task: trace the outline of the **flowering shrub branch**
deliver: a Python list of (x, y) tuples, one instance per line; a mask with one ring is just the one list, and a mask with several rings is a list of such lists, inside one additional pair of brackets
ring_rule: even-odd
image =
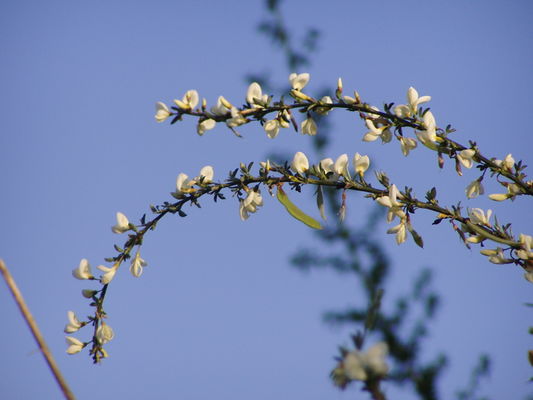
[[(90, 344), (90, 353), (95, 363), (108, 356), (103, 346), (115, 336), (113, 330), (105, 321), (104, 303), (109, 285), (121, 265), (129, 259), (131, 275), (139, 278), (147, 264), (139, 252), (145, 236), (167, 214), (187, 215), (183, 209), (187, 205), (200, 207), (201, 197), (211, 196), (215, 202), (226, 199), (228, 193), (239, 201), (239, 216), (244, 221), (263, 206), (262, 187), (278, 199), (292, 217), (315, 229), (322, 229), (321, 223), (303, 212), (289, 199), (287, 187), (299, 193), (304, 186), (315, 186), (318, 209), (324, 219), (324, 203), (323, 188), (334, 188), (343, 194), (338, 214), (342, 221), (346, 215), (348, 191), (364, 192), (366, 197), (387, 208), (387, 222), (399, 222), (386, 232), (394, 235), (398, 244), (405, 242), (410, 234), (416, 244), (423, 248), (423, 239), (413, 227), (412, 216), (420, 209), (436, 213), (435, 225), (447, 220), (467, 247), (492, 243), (497, 247), (490, 249), (484, 248), (480, 251), (490, 262), (498, 264), (514, 264), (524, 269), (526, 279), (533, 282), (533, 238), (527, 234), (513, 235), (509, 224), (502, 225), (495, 219), (491, 222), (492, 211), (475, 208), (464, 210), (459, 204), (446, 207), (439, 204), (436, 187), (429, 189), (423, 199), (415, 196), (411, 187), (394, 185), (383, 171), (376, 173), (376, 181), (371, 183), (365, 175), (371, 162), (368, 156), (356, 153), (350, 166), (348, 154), (341, 154), (335, 161), (329, 157), (311, 164), (304, 153), (297, 151), (292, 160), (279, 165), (269, 161), (262, 162), (258, 172), (252, 173), (253, 164), (242, 164), (221, 181), (214, 181), (214, 169), (210, 166), (203, 167), (198, 176), (191, 178), (182, 172), (177, 176), (175, 191), (170, 194), (177, 200), (150, 207), (154, 217), (150, 220), (144, 215), (137, 224), (131, 223), (123, 213), (117, 213), (117, 223), (112, 227), (113, 233), (129, 235), (122, 247), (114, 245), (118, 255), (105, 259), (111, 266), (97, 266), (102, 273), (99, 279), (93, 276), (89, 262), (84, 258), (72, 274), (79, 280), (98, 280), (102, 286), (99, 290), (84, 289), (83, 296), (90, 299), (95, 312), (85, 321), (80, 321), (73, 312), (69, 312), (65, 333), (73, 333), (87, 325), (93, 325), (92, 339), (85, 343), (71, 336), (67, 337), (69, 355), (77, 353)], [(269, 138), (275, 138), (281, 129), (291, 127), (309, 135), (319, 134), (315, 114), (324, 116), (336, 108), (359, 113), (367, 128), (362, 141), (369, 142), (379, 139), (388, 144), (394, 137), (399, 141), (402, 153), (407, 156), (419, 143), (437, 153), (438, 166), (444, 168), (444, 154), (454, 161), (457, 173), (462, 176), (462, 168), (472, 168), (475, 164), (482, 175), (466, 187), (466, 197), (474, 198), (484, 193), (482, 182), (487, 173), (506, 189), (506, 193), (489, 195), (492, 200), (500, 201), (533, 195), (533, 181), (526, 181), (525, 166), (508, 155), (502, 160), (485, 157), (473, 141), (467, 147), (447, 137), (455, 131), (449, 126), (444, 129), (439, 128), (431, 111), (419, 106), (431, 100), (429, 96), (419, 96), (414, 88), (408, 89), (406, 105), (385, 104), (383, 111), (362, 101), (357, 91), (353, 97), (343, 96), (342, 80), (338, 80), (335, 103), (328, 95), (316, 100), (302, 91), (310, 79), (308, 74), (291, 74), (289, 78), (292, 88), (289, 93), (294, 101), (288, 103), (282, 98), (274, 102), (272, 97), (262, 93), (259, 83), (251, 83), (246, 96), (246, 104), (238, 109), (222, 96), (208, 111), (205, 98), (200, 102), (198, 92), (190, 90), (170, 108), (162, 102), (157, 102), (155, 119), (160, 123), (172, 117), (171, 124), (179, 121), (186, 115), (197, 118), (197, 133), (201, 135), (222, 122), (238, 136), (237, 127), (259, 121)], [(387, 350), (380, 343), (362, 352), (362, 343), (356, 343), (356, 350), (342, 355), (336, 377), (340, 386), (351, 380), (363, 380), (375, 398), (380, 398), (379, 381), (389, 371), (384, 359)], [(293, 115), (296, 110), (306, 115), (299, 125)], [(409, 129), (414, 129), (414, 137), (405, 136)]]

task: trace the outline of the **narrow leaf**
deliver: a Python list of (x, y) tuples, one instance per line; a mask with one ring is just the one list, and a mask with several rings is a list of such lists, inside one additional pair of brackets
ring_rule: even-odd
[(283, 206), (284, 206), (291, 216), (305, 224), (310, 227), (316, 229), (323, 229), (320, 223), (300, 210), (288, 197), (281, 187), (279, 187), (277, 193), (277, 198)]
[(411, 234), (415, 242), (419, 247), (423, 248), (423, 240), (421, 236), (411, 227), (408, 227), (409, 231)]
[(324, 203), (323, 190), (321, 185), (320, 184), (317, 188), (317, 194), (316, 192), (317, 200), (317, 205), (320, 212), (320, 214), (323, 220), (326, 220), (325, 209)]

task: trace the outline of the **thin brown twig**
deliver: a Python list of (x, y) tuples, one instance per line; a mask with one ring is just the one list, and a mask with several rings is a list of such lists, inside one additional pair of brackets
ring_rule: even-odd
[(0, 270), (22, 314), (28, 325), (30, 330), (40, 349), (55, 379), (59, 385), (66, 399), (71, 400), (75, 400), (75, 397), (68, 385), (53, 357), (51, 352), (46, 343), (39, 329), (37, 324), (25, 302), (21, 293), (7, 267), (2, 259), (0, 259)]

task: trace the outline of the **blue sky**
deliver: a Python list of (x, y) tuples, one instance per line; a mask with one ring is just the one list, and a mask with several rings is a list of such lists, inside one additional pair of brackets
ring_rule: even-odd
[[(247, 72), (269, 73), (272, 79), (285, 84), (288, 75), (283, 58), (255, 29), (264, 12), (262, 2), (69, 2), (5, 1), (0, 4), (1, 106), (0, 167), (2, 232), (0, 254), (10, 268), (59, 363), (78, 398), (238, 399), (353, 398), (353, 390), (343, 393), (331, 386), (328, 376), (338, 344), (349, 344), (349, 330), (328, 328), (320, 318), (324, 311), (358, 303), (357, 285), (329, 271), (303, 274), (289, 266), (289, 257), (297, 248), (318, 243), (310, 230), (289, 217), (275, 200), (266, 198), (264, 207), (246, 222), (239, 221), (237, 202), (205, 203), (201, 210), (192, 209), (187, 218), (166, 218), (146, 240), (141, 254), (150, 263), (141, 279), (134, 279), (124, 267), (111, 285), (107, 308), (116, 337), (108, 346), (111, 357), (100, 366), (93, 366), (86, 353), (67, 357), (63, 331), (68, 309), (84, 315), (91, 311), (79, 292), (88, 285), (73, 279), (70, 272), (85, 257), (95, 266), (113, 254), (112, 244), (122, 242), (110, 229), (118, 210), (134, 219), (148, 211), (148, 205), (169, 200), (179, 171), (195, 176), (201, 167), (210, 163), (219, 178), (241, 162), (260, 161), (275, 150), (311, 152), (309, 138), (287, 130), (272, 142), (259, 127), (244, 127), (242, 140), (220, 127), (198, 138), (192, 119), (173, 126), (157, 124), (153, 118), (155, 100), (169, 102), (193, 87), (212, 105), (221, 94), (238, 104), (244, 101)], [(318, 52), (312, 60), (310, 90), (334, 85), (340, 75), (347, 91), (355, 88), (368, 103), (403, 102), (409, 85), (432, 97), (431, 107), (439, 125), (453, 124), (459, 141), (475, 140), (485, 154), (500, 158), (511, 152), (515, 158), (530, 161), (533, 146), (526, 115), (532, 107), (531, 5), (529, 1), (373, 2), (293, 2), (282, 9), (294, 33), (313, 25), (323, 32)], [(382, 240), (395, 264), (391, 297), (406, 290), (421, 267), (430, 266), (435, 272), (435, 286), (445, 300), (426, 344), (427, 358), (443, 350), (451, 359), (440, 389), (446, 399), (465, 383), (480, 352), (492, 355), (494, 370), (483, 392), (499, 399), (532, 392), (525, 381), (533, 374), (525, 356), (533, 341), (527, 333), (532, 312), (522, 304), (531, 300), (531, 286), (516, 267), (490, 265), (476, 250), (467, 251), (446, 224), (431, 226), (433, 215), (417, 213), (415, 226), (425, 239), (425, 250), (410, 242), (398, 247), (382, 224)], [(464, 187), (477, 176), (473, 170), (458, 178), (451, 165), (439, 172), (432, 154), (419, 148), (406, 160), (395, 144), (363, 143), (360, 139), (367, 129), (350, 115), (331, 114), (335, 139), (328, 155), (365, 153), (400, 186), (412, 185), (419, 194), (436, 185), (444, 205), (462, 198), (468, 207), (492, 208), (500, 220), (513, 222), (514, 232), (532, 233), (532, 213), (524, 198), (509, 204), (497, 204), (487, 199), (464, 200)], [(5, 288), (0, 291), (0, 313), (3, 319), (0, 393), (7, 399), (58, 398), (60, 394)], [(369, 202), (353, 194), (347, 216), (352, 221), (363, 220)], [(293, 200), (314, 214), (310, 191)], [(488, 193), (500, 190), (488, 184)]]

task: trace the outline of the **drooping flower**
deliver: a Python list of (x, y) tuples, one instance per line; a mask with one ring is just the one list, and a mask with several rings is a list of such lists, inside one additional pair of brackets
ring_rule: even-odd
[(77, 279), (82, 280), (92, 279), (94, 278), (92, 274), (90, 265), (87, 259), (82, 259), (78, 267), (72, 271), (73, 276)]
[(114, 333), (111, 327), (105, 323), (101, 321), (101, 325), (97, 328), (95, 336), (97, 340), (100, 344), (104, 344), (110, 341), (114, 338)]
[(241, 220), (245, 220), (249, 218), (249, 213), (255, 213), (257, 210), (257, 208), (263, 205), (263, 200), (259, 190), (255, 191), (256, 190), (247, 190), (247, 197), (243, 200), (240, 201), (240, 206), (239, 211)]
[(364, 173), (368, 170), (370, 163), (369, 157), (367, 155), (363, 156), (356, 152), (353, 160), (355, 171), (358, 174), (362, 177), (363, 177)]
[(83, 325), (78, 319), (74, 312), (72, 311), (68, 311), (67, 315), (68, 317), (69, 323), (65, 326), (64, 331), (66, 333), (73, 333), (79, 330)]
[(427, 111), (423, 117), (423, 124), (424, 130), (415, 130), (415, 133), (420, 142), (427, 147), (433, 150), (437, 150), (437, 146), (434, 142), (437, 140), (436, 129), (436, 121), (431, 111)]
[(117, 224), (115, 225), (111, 228), (114, 233), (119, 234), (123, 233), (129, 230), (130, 230), (130, 224), (128, 219), (123, 213), (119, 212), (116, 213)]
[(105, 273), (100, 277), (100, 282), (105, 285), (106, 284), (110, 283), (111, 281), (114, 277), (118, 268), (118, 264), (112, 267), (108, 267), (101, 265), (97, 267), (97, 268), (103, 272)]
[(419, 97), (419, 95), (415, 88), (411, 87), (407, 90), (407, 95), (408, 105), (399, 105), (394, 108), (394, 112), (397, 116), (401, 118), (410, 117), (417, 114), (419, 105), (427, 102), (431, 100), (431, 96), (425, 96)]
[(187, 110), (191, 110), (195, 108), (199, 101), (199, 96), (197, 91), (195, 90), (188, 90), (183, 97), (181, 101), (177, 99), (174, 100), (174, 102), (180, 109)]
[(66, 343), (69, 345), (66, 351), (69, 355), (75, 354), (81, 351), (84, 347), (85, 346), (83, 342), (82, 342), (76, 338), (67, 335), (66, 339)]
[(275, 138), (278, 134), (280, 129), (280, 123), (278, 119), (272, 119), (274, 120), (269, 120), (265, 123), (263, 127), (269, 138), (271, 139)]
[(467, 168), (472, 168), (473, 164), (473, 158), (477, 152), (473, 149), (465, 149), (456, 154), (457, 159), (458, 159), (463, 166)]
[(204, 121), (198, 123), (197, 128), (197, 134), (201, 136), (207, 131), (213, 129), (216, 125), (216, 121), (212, 119), (209, 118), (209, 119), (202, 120)]
[(130, 270), (131, 274), (135, 277), (140, 277), (143, 271), (143, 267), (148, 266), (147, 262), (143, 259), (142, 259), (140, 255), (140, 251), (137, 251), (136, 254), (133, 259), (130, 266)]
[(383, 132), (387, 127), (388, 126), (384, 125), (380, 127), (376, 127), (373, 120), (369, 118), (367, 118), (366, 120), (365, 118), (365, 123), (369, 130), (363, 137), (363, 141), (368, 142), (374, 141), (378, 139), (382, 134)]
[(302, 134), (307, 134), (313, 136), (317, 134), (317, 125), (315, 121), (314, 121), (312, 117), (308, 116), (308, 118), (302, 122), (301, 126), (302, 130)]
[(415, 148), (417, 147), (417, 143), (415, 139), (411, 138), (407, 138), (403, 136), (399, 138), (401, 146), (401, 149), (404, 156), (408, 156), (409, 152)]
[(478, 208), (468, 209), (468, 214), (470, 219), (472, 223), (477, 224), (485, 225), (487, 226), (491, 226), (489, 221), (492, 214), (492, 210), (488, 209), (486, 215), (483, 209)]
[(306, 86), (309, 81), (310, 77), (309, 73), (300, 73), (302, 74), (291, 73), (289, 76), (289, 81), (293, 89), (298, 91), (302, 89)]
[(396, 234), (396, 241), (398, 245), (405, 242), (407, 237), (407, 228), (406, 224), (407, 222), (405, 218), (402, 218), (400, 224), (397, 225), (387, 230), (388, 235), (389, 234)]
[(383, 342), (379, 342), (367, 350), (367, 352), (362, 352), (355, 350), (346, 354), (342, 362), (342, 366), (346, 377), (352, 380), (358, 380), (365, 381), (373, 376), (385, 376), (388, 372), (389, 368), (385, 360), (388, 352), (388, 348), (387, 344)]
[(246, 100), (249, 105), (253, 107), (261, 108), (267, 105), (268, 99), (268, 95), (262, 93), (261, 86), (256, 82), (254, 82), (249, 85), (249, 87), (247, 91)]
[(484, 188), (479, 179), (477, 179), (473, 181), (466, 187), (466, 197), (470, 199), (478, 197), (480, 195), (484, 194)]
[(502, 249), (498, 247), (495, 251), (496, 254), (490, 255), (488, 261), (495, 264), (509, 264), (514, 262), (514, 260), (505, 257)]
[(157, 122), (163, 122), (170, 116), (170, 112), (167, 106), (167, 105), (162, 102), (158, 101), (157, 103), (156, 101), (156, 111), (155, 118)]
[(306, 156), (303, 152), (297, 152), (294, 156), (291, 164), (291, 168), (295, 171), (301, 175), (303, 175), (309, 168), (309, 162)]
[(334, 164), (333, 168), (335, 173), (348, 179), (350, 178), (350, 176), (348, 170), (348, 158), (347, 154), (341, 154), (337, 159)]

